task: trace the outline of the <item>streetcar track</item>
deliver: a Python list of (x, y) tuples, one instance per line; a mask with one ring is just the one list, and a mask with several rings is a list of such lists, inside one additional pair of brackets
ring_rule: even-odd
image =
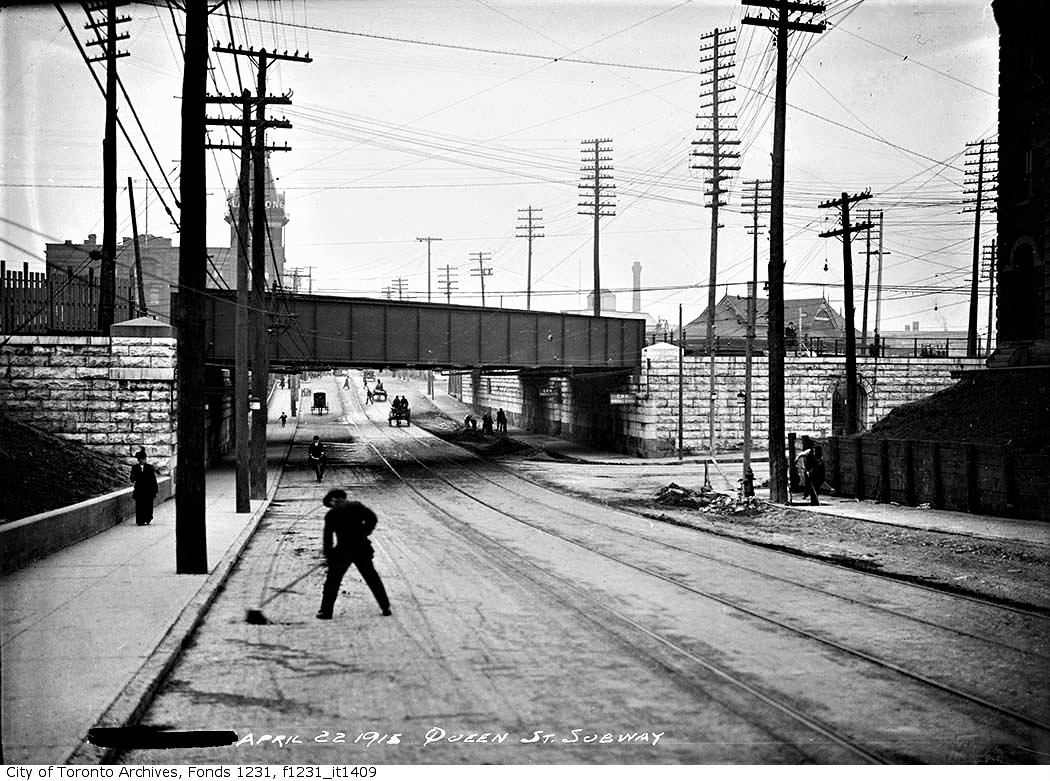
[[(1001, 714), (1031, 727), (1050, 732), (1050, 724), (923, 675), (909, 670), (894, 663), (790, 625), (719, 596), (693, 587), (648, 568), (625, 561), (552, 531), (529, 520), (510, 513), (474, 496), (434, 470), (413, 454), (381, 427), (370, 421), (389, 440), (413, 461), (440, 481), (477, 503), (501, 515), (555, 538), (576, 546), (614, 562), (651, 576), (798, 635), (830, 647), (938, 690)], [(448, 517), (454, 517), (409, 482), (373, 444), (368, 444), (395, 476), (427, 502)], [(481, 532), (477, 532), (496, 545), (509, 551), (519, 558), (523, 556)], [(668, 645), (676, 646), (673, 641), (667, 640)], [(451, 459), (446, 459), (446, 463), (453, 463)], [(567, 585), (579, 589), (567, 581)], [(624, 616), (628, 622), (634, 621)]]
[[(793, 720), (870, 763), (877, 764), (889, 764), (888, 760), (870, 751), (846, 736), (839, 733), (832, 727), (775, 698), (718, 666), (705, 660), (674, 641), (646, 627), (634, 619), (595, 598), (591, 592), (562, 577), (548, 571), (545, 575), (571, 590), (603, 611), (612, 615), (623, 624), (630, 627), (735, 687), (744, 691)], [(487, 544), (496, 547), (513, 560), (525, 564), (523, 574), (531, 580), (537, 582), (531, 572), (533, 565), (523, 554), (465, 523), (435, 502), (403, 476), (372, 442), (367, 442), (369, 446), (379, 459), (400, 482), (414, 492), (421, 500), (452, 521), (456, 526), (468, 529), (471, 535), (458, 532), (467, 539), (474, 535), (485, 540)], [(458, 491), (464, 492), (445, 478), (435, 473), (418, 459), (413, 457), (415, 461), (433, 474), (438, 479)], [(403, 447), (381, 427), (364, 416), (398, 448)], [(352, 421), (359, 431), (363, 430), (362, 424)], [(513, 517), (493, 507), (499, 514)], [(363, 408), (355, 394), (354, 400)], [(577, 611), (590, 618), (585, 611)], [(598, 626), (608, 630), (598, 621)]]
[[(738, 569), (771, 580), (776, 581), (846, 602), (922, 624), (950, 633), (1021, 653), (1050, 659), (1050, 655), (1034, 649), (1020, 648), (990, 637), (976, 634), (927, 619), (907, 614), (896, 609), (875, 604), (760, 570), (749, 566), (683, 547), (637, 532), (606, 525), (582, 516), (578, 516), (509, 487), (462, 464), (449, 459), (446, 464), (466, 472), (472, 476), (490, 483), (521, 498), (572, 519), (623, 535), (629, 535), (664, 548), (711, 561), (720, 565)], [(618, 512), (639, 518), (647, 518), (639, 514), (613, 508)], [(552, 489), (526, 481), (548, 493)], [(944, 598), (953, 596), (943, 592), (934, 591), (939, 597)], [(1046, 616), (1031, 614), (1042, 621), (1048, 620)], [(899, 587), (908, 585), (898, 581), (892, 581)], [(998, 609), (993, 603), (982, 603), (988, 606)], [(806, 560), (813, 563), (812, 557)]]

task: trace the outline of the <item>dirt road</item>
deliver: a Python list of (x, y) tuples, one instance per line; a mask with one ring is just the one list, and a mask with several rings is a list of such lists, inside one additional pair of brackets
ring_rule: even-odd
[[(431, 436), (417, 427), (389, 427), (384, 404), (365, 407), (355, 389), (331, 385), (329, 416), (302, 419), (293, 458), (271, 510), (198, 634), (143, 721), (183, 729), (233, 729), (242, 737), (238, 747), (131, 753), (126, 762), (351, 763), (690, 763), (1037, 762), (1050, 751), (1050, 704), (1047, 685), (1050, 620), (1044, 615), (946, 594), (662, 522), (551, 490)], [(375, 561), (393, 601), (394, 616), (384, 618), (359, 577), (347, 575), (332, 622), (315, 620), (323, 575), (319, 571), (284, 593), (279, 590), (319, 561), (323, 493), (330, 485), (344, 487), (379, 514)], [(329, 442), (330, 468), (320, 486), (305, 465), (305, 445), (315, 433)], [(269, 625), (247, 625), (244, 610), (276, 594), (266, 607)]]

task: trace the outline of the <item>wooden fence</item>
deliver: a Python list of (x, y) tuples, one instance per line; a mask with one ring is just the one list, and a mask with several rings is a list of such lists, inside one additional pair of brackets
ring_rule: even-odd
[(1018, 451), (1008, 446), (955, 442), (877, 439), (861, 437), (831, 437), (828, 442), (826, 468), (830, 484), (838, 494), (914, 506), (926, 503), (935, 508), (998, 516), (1050, 520), (1050, 456)]
[[(27, 263), (20, 272), (9, 270), (4, 262), (0, 260), (0, 333), (17, 334), (98, 333), (98, 311), (99, 283), (92, 268), (84, 275), (76, 275), (71, 267), (64, 273), (53, 271), (49, 274), (29, 271)], [(114, 321), (120, 321), (135, 317), (133, 276), (117, 280), (114, 313)]]

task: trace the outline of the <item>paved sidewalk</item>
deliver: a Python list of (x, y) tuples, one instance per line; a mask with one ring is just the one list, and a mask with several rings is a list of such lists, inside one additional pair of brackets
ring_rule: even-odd
[(251, 514), (235, 513), (235, 468), (231, 458), (206, 473), (206, 510), (209, 575), (179, 575), (175, 573), (175, 499), (157, 506), (151, 526), (136, 527), (133, 515), (123, 523), (3, 577), (0, 581), (0, 652), (2, 656), (2, 722), (3, 762), (10, 764), (57, 764), (94, 760), (80, 748), (87, 731), (104, 717), (118, 721), (129, 716), (149, 693), (231, 569), (269, 503), (279, 479), (295, 428), (294, 419), (284, 428), (275, 422), (288, 391), (278, 391), (270, 408), (267, 499), (251, 501)]

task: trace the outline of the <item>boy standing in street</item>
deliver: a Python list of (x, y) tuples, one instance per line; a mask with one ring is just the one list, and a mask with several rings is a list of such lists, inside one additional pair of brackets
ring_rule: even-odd
[(330, 509), (326, 515), (323, 536), (323, 549), (328, 565), (328, 574), (324, 585), (321, 607), (317, 615), (318, 619), (331, 619), (342, 579), (351, 564), (355, 565), (376, 599), (385, 617), (391, 615), (390, 604), (383, 583), (373, 564), (374, 553), (369, 537), (377, 523), (377, 518), (371, 510), (359, 502), (347, 500), (347, 493), (339, 488), (326, 493), (323, 504)]

